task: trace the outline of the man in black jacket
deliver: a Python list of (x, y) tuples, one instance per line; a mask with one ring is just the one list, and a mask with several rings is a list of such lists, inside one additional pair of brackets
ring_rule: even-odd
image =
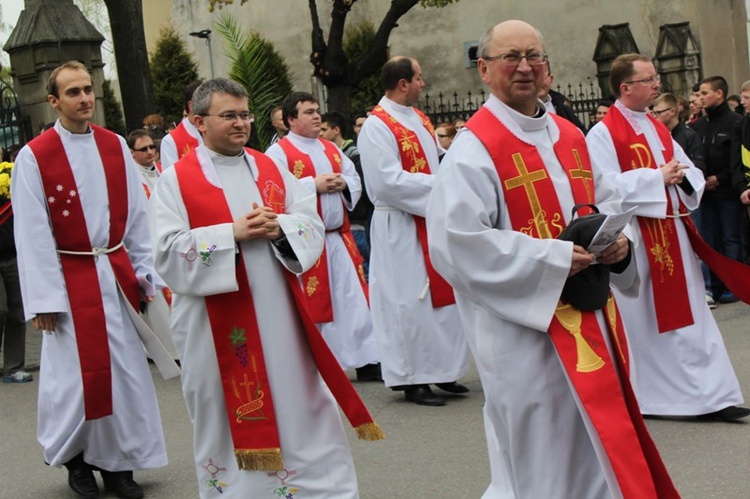
[(566, 97), (561, 93), (551, 89), (552, 84), (554, 80), (554, 76), (551, 72), (551, 68), (548, 60), (547, 65), (547, 74), (542, 84), (538, 97), (545, 105), (546, 110), (556, 114), (572, 123), (577, 127), (585, 134), (586, 128), (576, 115), (575, 111), (565, 103)]
[[(741, 237), (742, 205), (739, 199), (739, 194), (732, 180), (732, 143), (739, 132), (742, 116), (732, 111), (726, 103), (728, 88), (726, 80), (720, 76), (713, 76), (702, 80), (700, 87), (701, 99), (706, 115), (698, 120), (693, 128), (700, 136), (704, 151), (706, 187), (700, 206), (700, 219), (699, 232), (709, 245), (726, 256), (739, 261), (743, 261), (743, 253)], [(711, 293), (714, 299), (723, 302), (737, 301), (736, 297), (725, 289), (724, 284), (711, 272), (710, 281)]]

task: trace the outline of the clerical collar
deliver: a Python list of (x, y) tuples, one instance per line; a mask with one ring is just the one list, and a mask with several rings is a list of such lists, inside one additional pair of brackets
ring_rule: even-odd
[(287, 138), (295, 142), (302, 144), (311, 145), (318, 142), (318, 137), (312, 138), (300, 135), (295, 133), (290, 130), (288, 134), (287, 133)]
[(643, 126), (648, 123), (647, 110), (639, 111), (632, 110), (626, 106), (618, 99), (614, 104), (638, 136), (643, 133)]
[(239, 165), (244, 164), (244, 151), (241, 151), (238, 155), (230, 156), (224, 155), (212, 150), (206, 146), (206, 150), (208, 151), (211, 161), (216, 165), (225, 166), (235, 166)]
[(91, 127), (87, 124), (87, 128), (86, 132), (82, 133), (75, 133), (71, 131), (64, 127), (59, 117), (55, 123), (54, 127), (60, 136), (73, 137), (82, 137), (89, 136), (92, 131)]

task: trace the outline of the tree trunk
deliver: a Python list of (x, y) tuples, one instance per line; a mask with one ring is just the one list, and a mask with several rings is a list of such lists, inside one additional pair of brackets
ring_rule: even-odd
[(142, 0), (104, 0), (108, 10), (113, 40), (119, 82), (126, 125), (128, 131), (142, 127), (142, 120), (146, 115), (154, 112), (155, 104), (149, 65), (143, 22)]
[(327, 86), (328, 92), (328, 111), (336, 111), (342, 113), (348, 121), (350, 117), (350, 111), (349, 107), (352, 90), (352, 85), (345, 83), (344, 83), (333, 86)]

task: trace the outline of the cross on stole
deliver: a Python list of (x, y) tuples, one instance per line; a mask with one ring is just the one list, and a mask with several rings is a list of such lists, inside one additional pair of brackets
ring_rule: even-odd
[(547, 173), (543, 170), (539, 170), (530, 173), (527, 168), (520, 153), (515, 153), (511, 156), (520, 175), (505, 181), (505, 187), (509, 190), (519, 187), (524, 187), (530, 202), (536, 228), (540, 238), (553, 238), (548, 228), (540, 202), (535, 189), (533, 183), (547, 178)]
[(592, 194), (589, 187), (587, 180), (593, 182), (593, 176), (592, 172), (584, 170), (582, 162), (579, 153), (577, 149), (572, 150), (577, 166), (578, 164), (578, 169), (570, 169), (570, 178), (580, 178), (583, 182), (584, 186), (586, 190), (587, 196), (589, 202), (593, 202)]

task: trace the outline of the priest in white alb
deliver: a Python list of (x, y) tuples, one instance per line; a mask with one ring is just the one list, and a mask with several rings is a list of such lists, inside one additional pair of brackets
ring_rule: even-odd
[(391, 59), (383, 67), (381, 79), (386, 93), (362, 127), (357, 143), (369, 196), (375, 206), (371, 226), (370, 294), (373, 323), (380, 353), (384, 381), (392, 390), (404, 390), (405, 399), (418, 405), (443, 406), (447, 402), (444, 397), (432, 391), (431, 384), (449, 393), (465, 394), (470, 390), (456, 381), (468, 372), (467, 345), (462, 332), (452, 289), (431, 265), (427, 251), (427, 232), (424, 221), (428, 201), (439, 164), (435, 131), (430, 119), (416, 108), (424, 84), (420, 65), (415, 59), (399, 56)]
[(383, 437), (308, 314), (297, 276), (317, 262), (323, 247), (324, 229), (316, 210), (315, 194), (306, 189), (289, 171), (278, 167), (268, 156), (245, 148), (253, 118), (249, 111), (246, 91), (235, 82), (220, 78), (204, 82), (194, 93), (195, 121), (206, 142), (163, 173), (151, 198), (150, 219), (158, 270), (173, 291), (172, 329), (183, 366), (182, 388), (194, 428), (194, 456), (200, 497), (245, 498), (267, 497), (358, 498), (357, 478), (336, 402), (363, 439), (378, 439)]
[(303, 92), (292, 92), (282, 103), (283, 118), (290, 131), (283, 137), (265, 151), (279, 166), (292, 172), (309, 191), (317, 196), (318, 212), (324, 223), (326, 235), (323, 255), (314, 267), (301, 276), (301, 284), (307, 294), (312, 315), (343, 369), (356, 369), (357, 379), (363, 381), (381, 381), (378, 352), (368, 302), (368, 287), (364, 272), (363, 260), (350, 229), (348, 213), (357, 203), (362, 193), (361, 182), (353, 163), (333, 142), (320, 138), (321, 118), (319, 104), (311, 94)]
[(196, 148), (203, 143), (202, 137), (195, 125), (194, 121), (195, 117), (192, 105), (192, 94), (201, 82), (192, 82), (185, 87), (184, 92), (184, 116), (180, 123), (163, 138), (160, 145), (160, 160), (162, 168), (166, 169), (170, 167), (183, 156)]
[(41, 354), (38, 417), (38, 439), (44, 450), (44, 461), (53, 467), (67, 466), (69, 486), (82, 497), (97, 497), (99, 490), (92, 468), (101, 471), (105, 488), (123, 498), (138, 499), (145, 493), (133, 479), (133, 471), (166, 466), (167, 458), (154, 385), (143, 347), (129, 312), (136, 315), (140, 302), (149, 302), (156, 291), (151, 283), (156, 281), (148, 232), (145, 197), (138, 172), (124, 139), (91, 123), (95, 101), (92, 79), (84, 64), (72, 60), (53, 70), (48, 83), (48, 100), (60, 117), (53, 127), (26, 145), (19, 153), (14, 168), (12, 191), (16, 241), (25, 314), (44, 334)]
[[(597, 256), (597, 265), (609, 265), (609, 271), (593, 265), (594, 256), (581, 245), (560, 237), (576, 204), (595, 204), (604, 214), (620, 211), (619, 193), (591, 168), (583, 134), (572, 123), (547, 112), (537, 96), (547, 71), (547, 56), (540, 32), (523, 21), (506, 21), (489, 30), (480, 40), (478, 70), (492, 94), (456, 138), (440, 167), (427, 211), (430, 252), (436, 267), (455, 288), (461, 319), (480, 374), (486, 398), (484, 412), (492, 478), (484, 498), (679, 498), (644, 424), (627, 378), (627, 344), (615, 301), (609, 292), (609, 279), (629, 290), (636, 282), (636, 274), (627, 239), (621, 235)], [(583, 282), (583, 277), (600, 277)]]
[[(618, 187), (625, 208), (636, 207), (637, 222), (632, 223), (637, 234), (640, 287), (638, 297), (623, 297), (620, 301), (631, 348), (631, 380), (643, 414), (667, 416), (698, 416), (703, 419), (731, 421), (750, 415), (750, 409), (737, 406), (744, 400), (719, 329), (706, 302), (702, 276), (695, 249), (703, 241), (690, 229), (689, 210), (697, 209), (706, 184), (701, 172), (672, 138), (668, 129), (648, 114), (648, 108), (658, 96), (660, 81), (652, 60), (637, 54), (623, 54), (614, 61), (610, 76), (610, 85), (618, 99), (605, 118), (590, 131), (587, 140), (594, 165)], [(739, 268), (726, 278), (728, 283), (745, 271), (739, 263), (729, 263)], [(712, 268), (707, 256), (703, 258)], [(739, 283), (747, 289), (748, 283)]]

